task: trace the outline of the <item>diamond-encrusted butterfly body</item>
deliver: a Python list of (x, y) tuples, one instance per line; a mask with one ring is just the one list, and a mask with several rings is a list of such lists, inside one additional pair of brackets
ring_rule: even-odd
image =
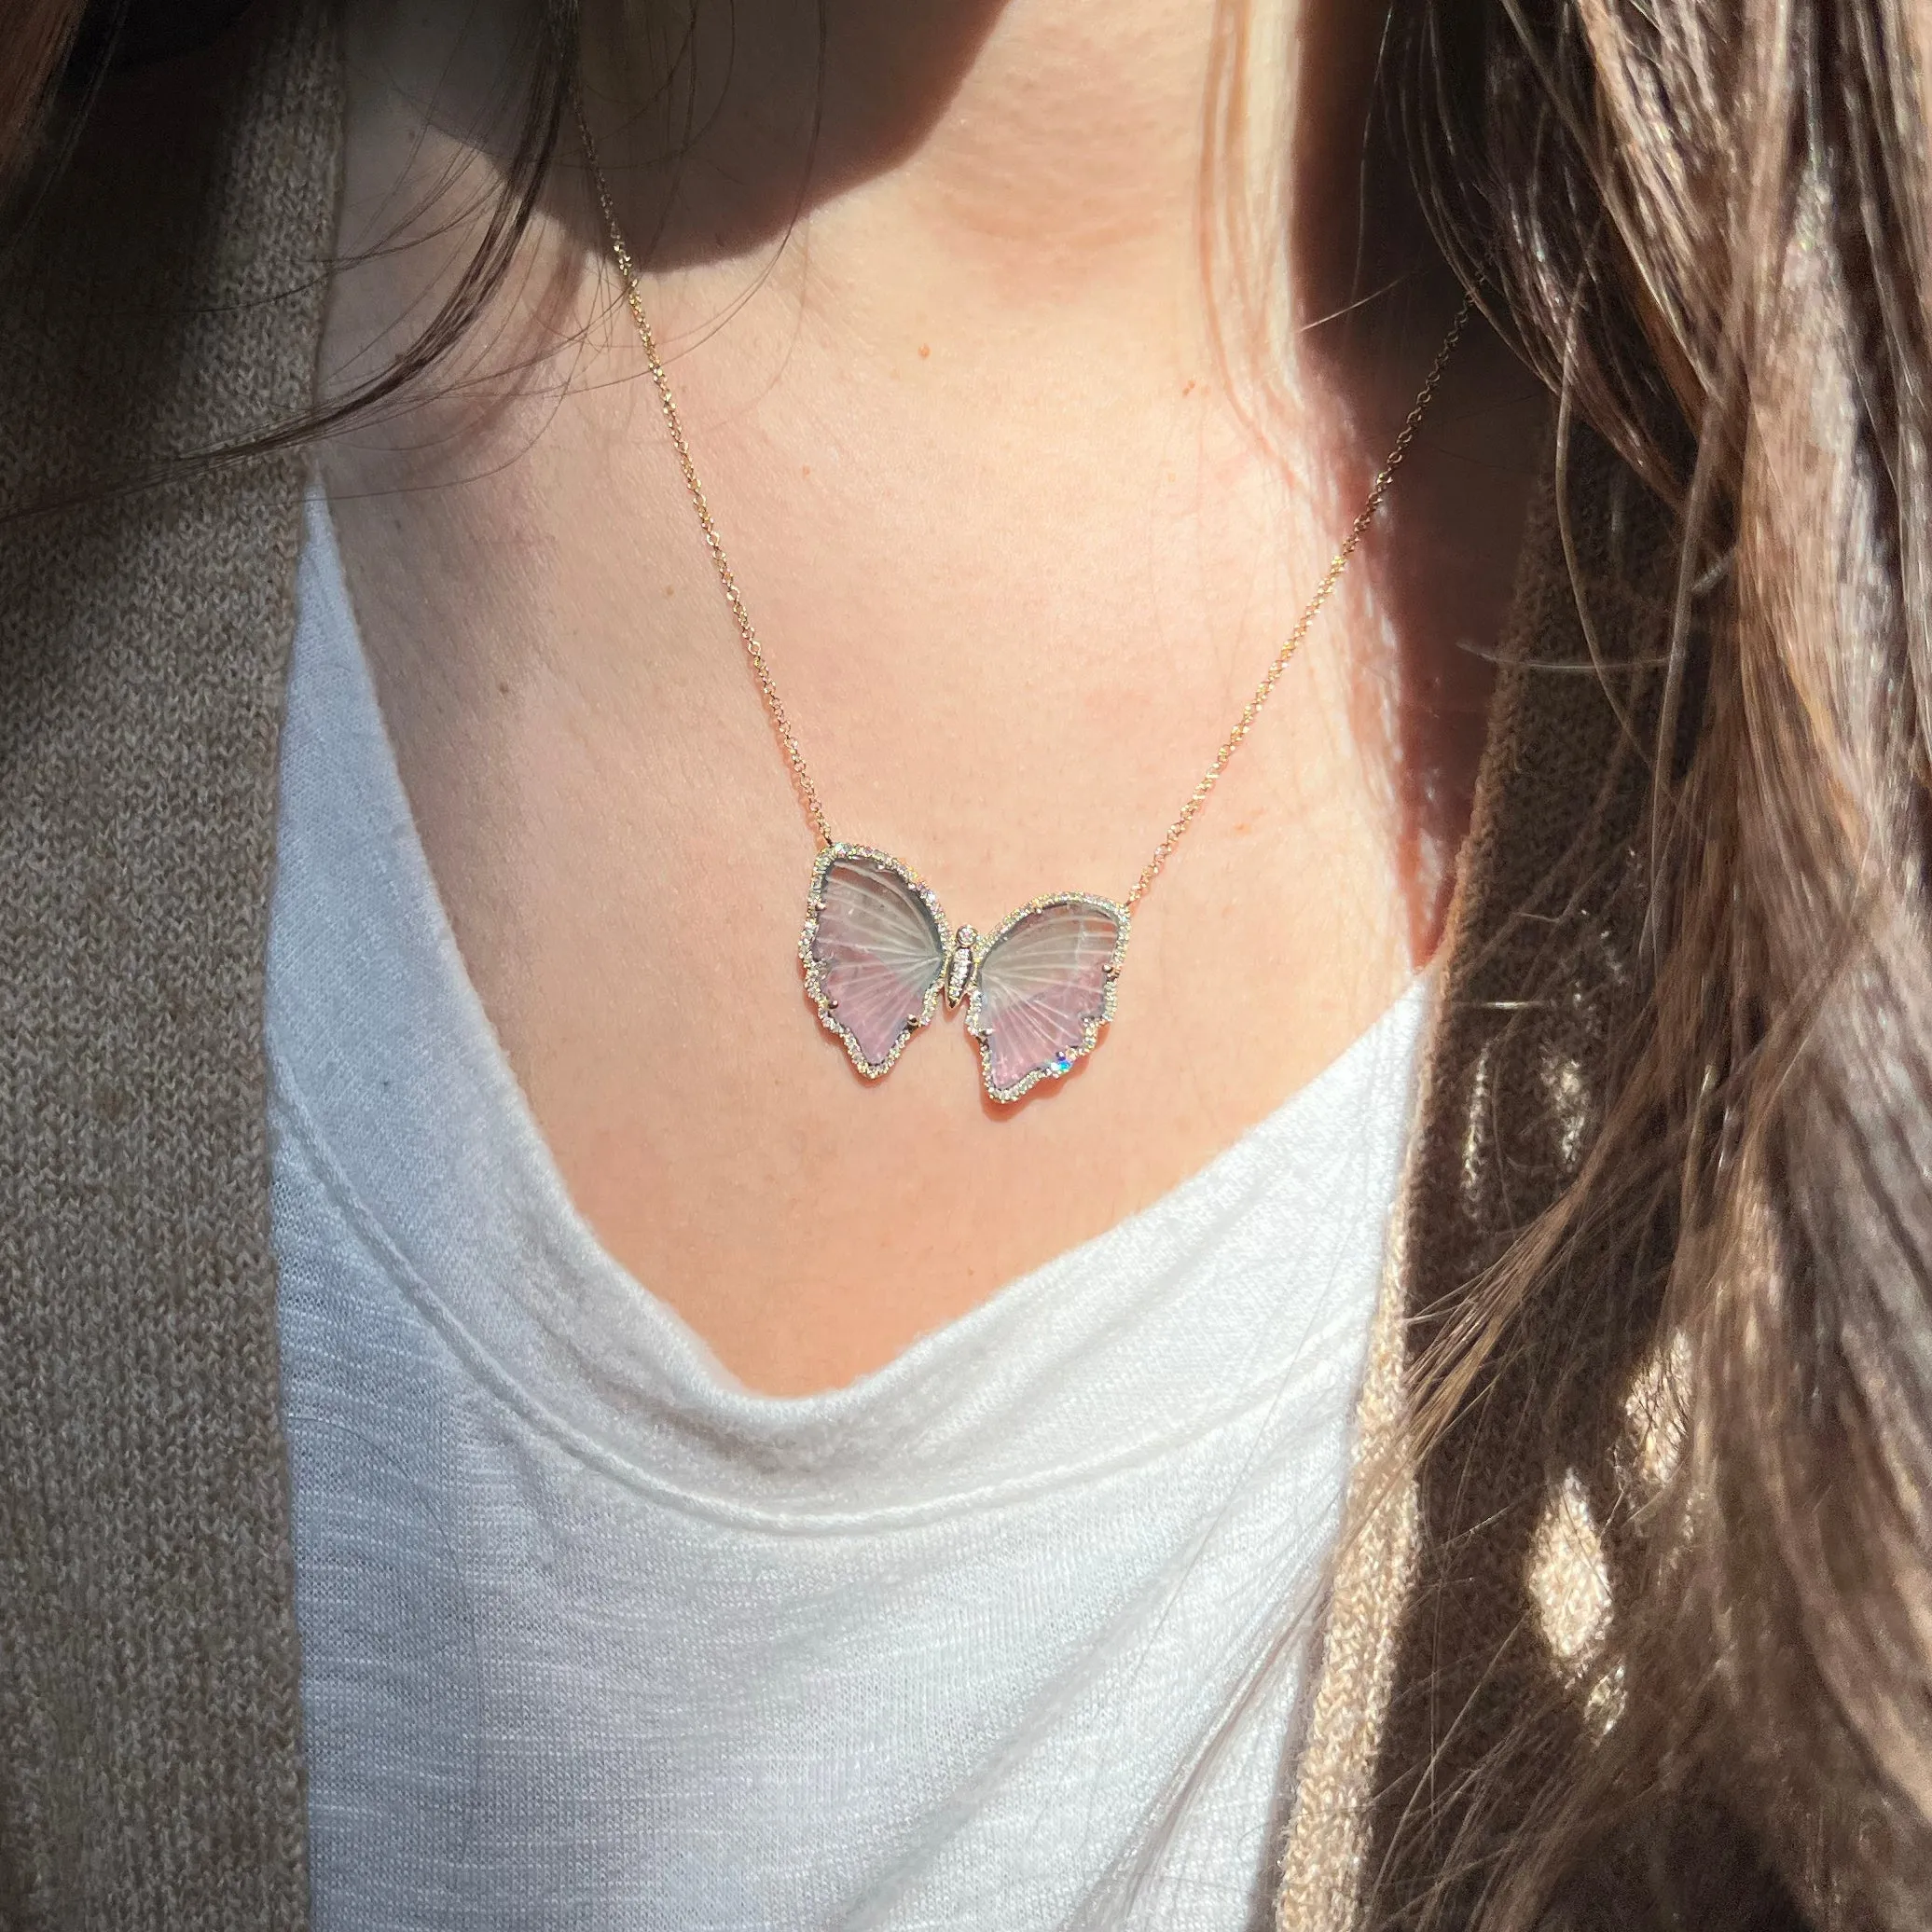
[(807, 989), (825, 1028), (840, 1039), (858, 1071), (869, 1080), (884, 1077), (917, 1031), (931, 1023), (943, 999), (948, 1008), (965, 1004), (965, 1024), (978, 1044), (985, 1089), (996, 1102), (1015, 1102), (1043, 1080), (1060, 1078), (1094, 1049), (1114, 1009), (1115, 987), (1130, 923), (1125, 907), (1096, 895), (1070, 893), (1038, 898), (1013, 913), (986, 939), (969, 926), (951, 929), (934, 893), (910, 866), (876, 849), (837, 842), (823, 848), (815, 865), (800, 948)]

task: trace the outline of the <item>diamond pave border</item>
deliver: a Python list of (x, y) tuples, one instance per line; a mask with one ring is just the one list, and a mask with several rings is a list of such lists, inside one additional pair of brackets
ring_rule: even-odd
[[(815, 859), (798, 949), (807, 992), (822, 1026), (840, 1041), (856, 1070), (869, 1082), (877, 1082), (890, 1071), (916, 1033), (929, 1026), (938, 1011), (958, 936), (932, 889), (913, 866), (882, 849), (848, 841), (833, 841), (821, 849)], [(1009, 913), (990, 934), (974, 937), (964, 997), (964, 1023), (978, 1050), (984, 1089), (994, 1102), (1008, 1106), (1022, 1098), (1043, 1081), (1062, 1078), (1095, 1050), (1116, 1008), (1116, 985), (1130, 932), (1131, 918), (1125, 905), (1100, 895), (1078, 891), (1039, 895)], [(903, 882), (924, 905), (942, 939), (942, 969), (926, 991), (919, 1014), (907, 1023), (883, 1061), (871, 1062), (838, 1017), (822, 984), (822, 968), (813, 950), (829, 870), (842, 860), (861, 860), (887, 871)], [(1083, 1022), (1081, 1041), (1058, 1060), (1032, 1070), (1017, 1083), (1004, 1088), (996, 1083), (981, 1011), (978, 973), (981, 962), (1007, 933), (1028, 918), (1051, 909), (1070, 905), (1084, 907), (1111, 919), (1117, 936), (1105, 968), (1101, 1011)]]
[[(953, 948), (953, 931), (935, 894), (914, 867), (878, 848), (835, 840), (820, 850), (812, 871), (806, 920), (797, 947), (806, 976), (806, 989), (824, 1028), (839, 1039), (856, 1070), (868, 1081), (878, 1081), (890, 1070), (916, 1032), (929, 1025), (935, 1014)], [(942, 955), (938, 974), (927, 990), (919, 1015), (906, 1025), (884, 1060), (876, 1064), (868, 1060), (849, 1030), (839, 1021), (822, 983), (822, 969), (812, 949), (823, 907), (825, 880), (832, 866), (843, 860), (862, 860), (887, 870), (906, 885), (925, 906), (940, 934)]]
[[(1115, 1011), (1118, 981), (1130, 932), (1131, 917), (1126, 906), (1100, 895), (1078, 892), (1040, 895), (1008, 915), (992, 933), (977, 941), (966, 997), (965, 1026), (978, 1046), (983, 1082), (988, 1097), (1001, 1105), (1016, 1102), (1044, 1080), (1060, 1080), (1096, 1049)], [(1058, 906), (1082, 906), (1109, 917), (1114, 926), (1116, 942), (1104, 969), (1104, 989), (1100, 1013), (1083, 1021), (1082, 1041), (1058, 1060), (1034, 1069), (1012, 1086), (1002, 1088), (995, 1083), (990, 1049), (981, 1022), (980, 963), (1012, 929), (1031, 916)]]

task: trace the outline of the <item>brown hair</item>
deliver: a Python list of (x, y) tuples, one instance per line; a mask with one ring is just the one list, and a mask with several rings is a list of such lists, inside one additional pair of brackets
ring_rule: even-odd
[[(1394, 0), (1387, 77), (1441, 242), (1571, 414), (1593, 424), (1671, 512), (1677, 547), (1673, 617), (1648, 760), (1640, 1020), (1610, 1055), (1611, 1090), (1576, 1181), (1485, 1283), (1474, 1314), (1431, 1350), (1418, 1399), (1424, 1427), (1440, 1434), (1491, 1387), (1522, 1311), (1554, 1292), (1622, 1302), (1647, 1325), (1681, 1446), (1634, 1525), (1602, 1671), (1616, 1682), (1616, 1721), (1570, 1732), (1538, 1810), (1478, 1874), (1479, 1916), (1496, 1932), (1533, 1925), (1917, 1926), (1932, 1884), (1932, 963), (1926, 783), (1932, 693), (1927, 247), (1932, 245), (1925, 106), (1932, 19), (1899, 0)], [(501, 279), (528, 222), (566, 106), (566, 60), (545, 62), (496, 220), (457, 292), (400, 363), (331, 419), (435, 368)], [(0, 180), (18, 159), (77, 11), (71, 0), (29, 0), (9, 21), (0, 88)], [(575, 8), (551, 0), (551, 45), (569, 50)]]
[(81, 10), (69, 0), (21, 0), (9, 25), (4, 63), (0, 63), (0, 169), (22, 154), (38, 122), (48, 90), (69, 50)]
[[(1568, 411), (1599, 430), (1673, 512), (1677, 568), (1637, 858), (1646, 908), (1635, 1020), (1615, 1051), (1601, 1126), (1573, 1185), (1483, 1287), (1474, 1316), (1432, 1349), (1419, 1400), (1430, 1432), (1478, 1402), (1525, 1308), (1550, 1293), (1625, 1304), (1650, 1323), (1673, 1456), (1633, 1523), (1600, 1681), (1613, 1686), (1617, 1720), (1543, 1770), (1546, 1798), (1482, 1878), (1484, 1924), (1886, 1926), (1924, 1925), (1932, 1877), (1932, 907), (1928, 905), (1927, 724), (1932, 724), (1932, 477), (1926, 14), (1898, 0), (1499, 0), (1489, 6), (1427, 0), (1397, 11), (1419, 172), (1446, 246), (1499, 285), (1513, 331)], [(1631, 687), (1622, 640), (1597, 635), (1612, 689)]]

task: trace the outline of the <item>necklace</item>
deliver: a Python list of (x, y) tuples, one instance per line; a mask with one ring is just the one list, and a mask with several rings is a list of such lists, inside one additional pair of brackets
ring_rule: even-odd
[(911, 865), (880, 849), (835, 838), (711, 511), (642, 297), (637, 274), (580, 104), (576, 117), (608, 241), (698, 526), (758, 690), (818, 844), (798, 950), (807, 989), (822, 1026), (842, 1042), (856, 1070), (869, 1082), (882, 1078), (944, 1002), (949, 1011), (964, 1001), (966, 1028), (977, 1043), (986, 1092), (997, 1103), (1015, 1103), (1044, 1081), (1060, 1079), (1095, 1049), (1111, 1017), (1132, 916), (1200, 811), (1325, 606), (1382, 504), (1428, 411), (1472, 310), (1473, 296), (1465, 296), (1387, 459), (1312, 596), (1124, 901), (1081, 892), (1050, 893), (1028, 902), (984, 936), (970, 925), (951, 927), (933, 890)]

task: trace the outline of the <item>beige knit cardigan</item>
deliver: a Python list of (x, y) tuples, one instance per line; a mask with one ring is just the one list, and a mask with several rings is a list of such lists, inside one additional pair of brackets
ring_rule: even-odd
[[(72, 494), (69, 508), (0, 521), (0, 1924), (8, 1928), (301, 1928), (308, 1922), (302, 1742), (264, 1125), (263, 978), (278, 734), (299, 529), (300, 457), (283, 454), (116, 493), (97, 478), (151, 456), (230, 444), (310, 406), (340, 143), (339, 59), (328, 21), (305, 0), (274, 0), (241, 29), (216, 105), (169, 121), (134, 87), (109, 106), (0, 278), (0, 507)], [(1378, 1880), (1387, 1923), (1411, 1923), (1431, 1899), (1459, 1924), (1486, 1856), (1520, 1817), (1537, 1766), (1516, 1744), (1531, 1709), (1594, 1722), (1590, 1663), (1610, 1607), (1586, 1511), (1512, 1417), (1538, 1400), (1533, 1315), (1515, 1382), (1415, 1465), (1396, 1430), (1406, 1366), (1420, 1336), (1571, 1174), (1597, 1113), (1602, 1038), (1635, 983), (1626, 847), (1642, 789), (1588, 645), (1640, 659), (1667, 545), (1654, 511), (1598, 448), (1571, 448), (1561, 520), (1549, 490), (1533, 512), (1446, 960), (1392, 1264), (1358, 1424), (1358, 1466), (1310, 1714), (1285, 1794), (1279, 1923), (1298, 1932), (1360, 1926), (1364, 1880)], [(1628, 1375), (1613, 1310), (1594, 1332), (1606, 1400), (1575, 1420), (1578, 1468), (1597, 1467)], [(1464, 1773), (1485, 1753), (1500, 1753), (1478, 1806)]]

